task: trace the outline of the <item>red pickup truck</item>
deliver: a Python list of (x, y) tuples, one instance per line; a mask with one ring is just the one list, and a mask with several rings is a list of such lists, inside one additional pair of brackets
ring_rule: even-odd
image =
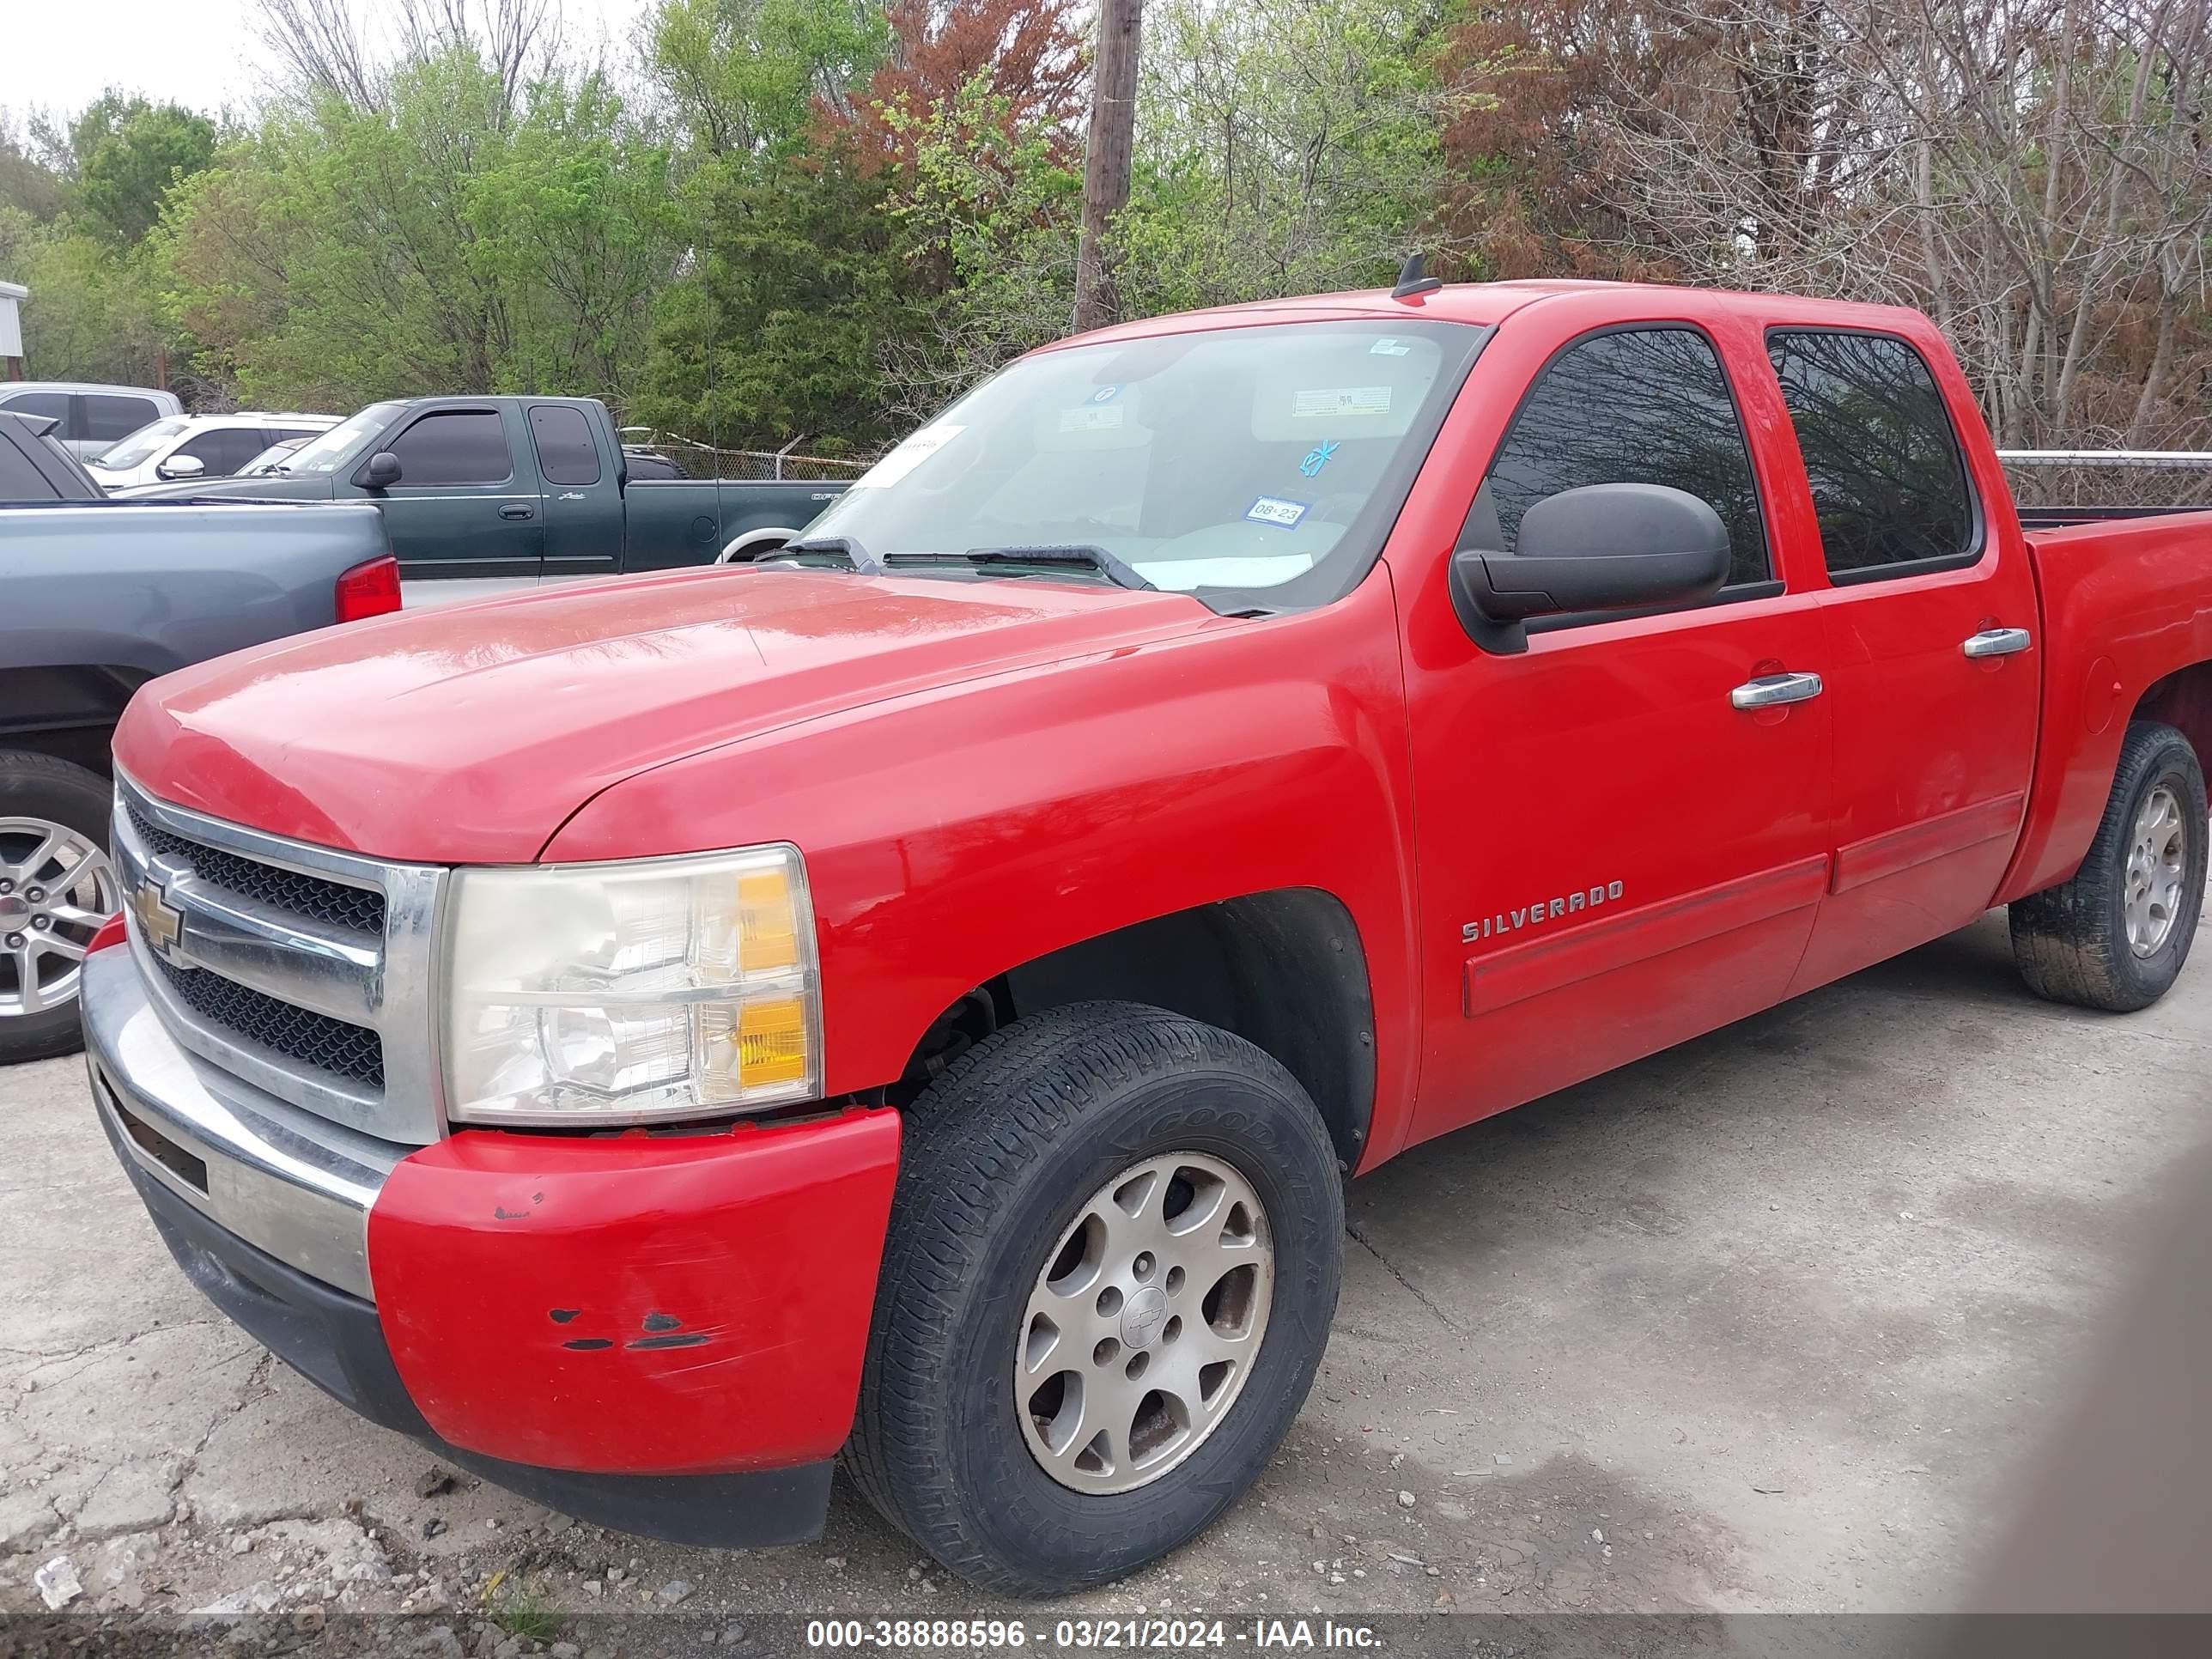
[(1422, 1141), (1762, 1009), (2008, 906), (2023, 975), (2045, 997), (2124, 1012), (2160, 997), (2189, 951), (2205, 879), (2212, 689), (2212, 516), (2023, 533), (1973, 399), (1936, 331), (1911, 312), (1777, 297), (1555, 282), (1401, 287), (1132, 324), (1030, 354), (902, 443), (798, 542), (773, 558), (373, 621), (234, 655), (151, 684), (120, 722), (113, 841), (129, 902), (84, 968), (84, 1018), (97, 1115), (182, 1267), (237, 1322), (344, 1402), (570, 1514), (681, 1540), (763, 1545), (813, 1535), (837, 1457), (883, 1513), (952, 1570), (1000, 1591), (1050, 1593), (1120, 1576), (1189, 1540), (1253, 1483), (1303, 1403), (1338, 1298), (1344, 1182)]

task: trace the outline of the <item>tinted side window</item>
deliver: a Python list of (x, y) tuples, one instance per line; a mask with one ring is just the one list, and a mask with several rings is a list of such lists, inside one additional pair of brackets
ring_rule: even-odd
[(1626, 330), (1592, 336), (1570, 347), (1543, 370), (1501, 445), (1468, 521), (1462, 544), (1514, 550), (1522, 517), (1534, 502), (1565, 490), (1600, 483), (1647, 483), (1677, 488), (1709, 502), (1729, 531), (1731, 551), (1730, 586), (1766, 580), (1771, 568), (1747, 444), (1723, 366), (1711, 342), (1694, 330), (1676, 327)]
[(1893, 336), (1790, 330), (1770, 335), (1769, 349), (1806, 465), (1828, 571), (1843, 576), (1927, 560), (1970, 556), (1976, 548), (1974, 514), (1959, 443), (1931, 372), (1913, 346)]
[(265, 435), (260, 428), (214, 428), (196, 434), (181, 445), (174, 453), (197, 457), (204, 462), (206, 476), (228, 476), (236, 473), (266, 446)]
[(513, 465), (501, 417), (495, 411), (457, 410), (431, 413), (413, 422), (390, 447), (401, 462), (403, 486), (477, 484), (501, 482), (512, 476)]
[(567, 485), (590, 485), (599, 482), (602, 471), (588, 424), (580, 410), (564, 406), (535, 406), (529, 412), (530, 427), (544, 478), (548, 483)]
[(161, 417), (161, 412), (149, 399), (110, 394), (85, 394), (82, 399), (84, 409), (82, 437), (85, 441), (111, 442), (124, 437)]
[(59, 492), (16, 447), (9, 436), (0, 434), (0, 501), (52, 501), (58, 498)]
[(31, 392), (0, 399), (0, 406), (15, 413), (36, 416), (50, 417), (64, 422), (59, 435), (67, 437), (68, 394), (53, 392)]

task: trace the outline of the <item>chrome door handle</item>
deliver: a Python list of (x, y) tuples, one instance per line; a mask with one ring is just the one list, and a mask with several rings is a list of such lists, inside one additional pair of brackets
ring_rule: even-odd
[(2032, 643), (2029, 630), (2017, 628), (1996, 628), (1978, 632), (1964, 641), (1961, 647), (1964, 655), (1970, 659), (2001, 657), (2027, 650)]
[(1732, 690), (1729, 696), (1732, 705), (1738, 709), (1757, 709), (1807, 701), (1821, 694), (1824, 686), (1820, 674), (1808, 672), (1787, 672), (1758, 677)]

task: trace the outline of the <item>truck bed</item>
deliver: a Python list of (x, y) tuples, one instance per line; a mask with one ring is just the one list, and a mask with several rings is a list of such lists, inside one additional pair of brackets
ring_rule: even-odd
[[(1996, 902), (2003, 902), (2068, 879), (2078, 866), (2103, 813), (2135, 693), (2130, 688), (2150, 687), (2142, 714), (2174, 725), (2201, 745), (2212, 737), (2212, 703), (2169, 672), (2212, 657), (2212, 509), (2066, 509), (2083, 515), (2064, 526), (2031, 528), (2027, 538), (2038, 589), (2045, 693), (2041, 736), (2023, 838)], [(2034, 525), (2030, 508), (2021, 512), (2023, 525)]]
[(95, 665), (143, 679), (216, 654), (334, 623), (336, 583), (343, 573), (386, 552), (381, 517), (369, 506), (221, 503), (130, 504), (99, 503), (0, 504), (0, 671)]

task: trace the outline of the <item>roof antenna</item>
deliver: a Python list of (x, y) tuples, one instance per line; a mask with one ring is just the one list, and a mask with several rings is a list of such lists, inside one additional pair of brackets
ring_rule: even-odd
[(1407, 258), (1390, 295), (1393, 299), (1402, 300), (1439, 289), (1443, 284), (1440, 279), (1423, 275), (1423, 255), (1417, 252)]

